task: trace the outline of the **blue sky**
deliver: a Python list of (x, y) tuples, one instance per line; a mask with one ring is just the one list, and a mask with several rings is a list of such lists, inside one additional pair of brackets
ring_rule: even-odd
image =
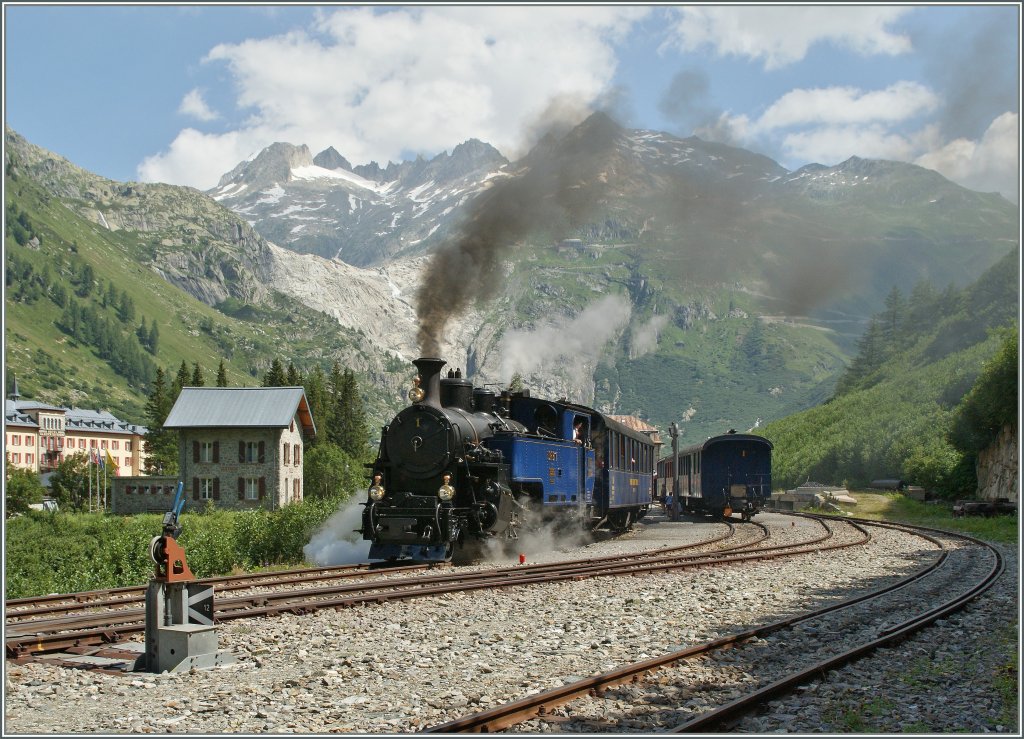
[(598, 107), (609, 111), (625, 125), (717, 140), (766, 154), (791, 170), (812, 162), (835, 165), (853, 155), (907, 161), (927, 166), (972, 189), (999, 192), (1019, 203), (1020, 5), (644, 6), (206, 6), (36, 5), (4, 3), (5, 122), (28, 140), (104, 177), (213, 187), (221, 175), (274, 141), (307, 144), (314, 153), (332, 145), (354, 164), (434, 155), (472, 137), (487, 141), (511, 159), (524, 153), (548, 121), (573, 122)]

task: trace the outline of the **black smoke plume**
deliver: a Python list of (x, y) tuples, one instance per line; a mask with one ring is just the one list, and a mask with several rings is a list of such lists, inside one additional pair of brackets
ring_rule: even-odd
[(528, 235), (555, 238), (563, 237), (588, 220), (605, 194), (612, 151), (621, 129), (605, 113), (594, 113), (578, 127), (561, 136), (550, 132), (519, 165), (519, 171), (507, 179), (498, 180), (471, 203), (466, 219), (449, 242), (434, 254), (417, 297), (417, 310), (420, 322), (418, 338), (422, 356), (439, 356), (445, 327), (450, 319), (461, 314), (472, 302), (491, 297), (496, 289), (503, 255), (508, 248)]

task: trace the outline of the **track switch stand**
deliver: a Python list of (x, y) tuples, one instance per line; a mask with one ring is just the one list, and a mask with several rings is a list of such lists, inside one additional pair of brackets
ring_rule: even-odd
[(141, 659), (142, 668), (154, 673), (187, 671), (193, 669), (207, 669), (236, 663), (235, 657), (225, 650), (218, 650), (213, 611), (213, 587), (197, 582), (187, 563), (184, 550), (176, 541), (182, 531), (179, 516), (184, 505), (183, 482), (179, 481), (175, 498), (170, 510), (163, 516), (162, 535), (151, 540), (150, 555), (157, 567), (147, 589), (146, 600), (145, 653)]

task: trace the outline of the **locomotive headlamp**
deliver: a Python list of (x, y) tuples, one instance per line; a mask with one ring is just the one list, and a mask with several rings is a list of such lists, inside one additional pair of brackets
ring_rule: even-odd
[(374, 475), (374, 483), (369, 489), (369, 495), (372, 500), (377, 501), (381, 500), (385, 494), (385, 488), (380, 484), (381, 476), (381, 475)]
[(444, 484), (439, 489), (437, 494), (440, 499), (444, 501), (449, 501), (453, 499), (456, 490), (449, 484), (451, 475), (446, 473), (443, 477)]
[(408, 395), (410, 402), (415, 403), (421, 402), (425, 396), (425, 392), (420, 386), (421, 380), (419, 376), (418, 376), (413, 379), (414, 386), (409, 390)]

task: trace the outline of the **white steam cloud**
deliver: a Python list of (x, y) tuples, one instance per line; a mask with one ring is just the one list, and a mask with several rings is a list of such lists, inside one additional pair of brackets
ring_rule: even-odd
[(334, 513), (312, 537), (310, 542), (303, 548), (305, 560), (316, 565), (327, 566), (368, 562), (370, 541), (363, 541), (357, 530), (361, 528), (363, 507), (361, 495), (353, 495), (338, 512)]
[(631, 305), (627, 299), (618, 295), (610, 295), (590, 305), (574, 318), (561, 318), (552, 324), (538, 327), (532, 330), (508, 330), (502, 338), (500, 348), (502, 359), (501, 377), (506, 384), (517, 372), (525, 375), (553, 367), (566, 357), (574, 357), (574, 361), (596, 360), (601, 354), (606, 343), (624, 329), (631, 317)]
[(669, 321), (669, 317), (664, 315), (655, 315), (645, 324), (633, 332), (630, 343), (630, 358), (635, 359), (649, 353), (657, 348), (660, 333)]

